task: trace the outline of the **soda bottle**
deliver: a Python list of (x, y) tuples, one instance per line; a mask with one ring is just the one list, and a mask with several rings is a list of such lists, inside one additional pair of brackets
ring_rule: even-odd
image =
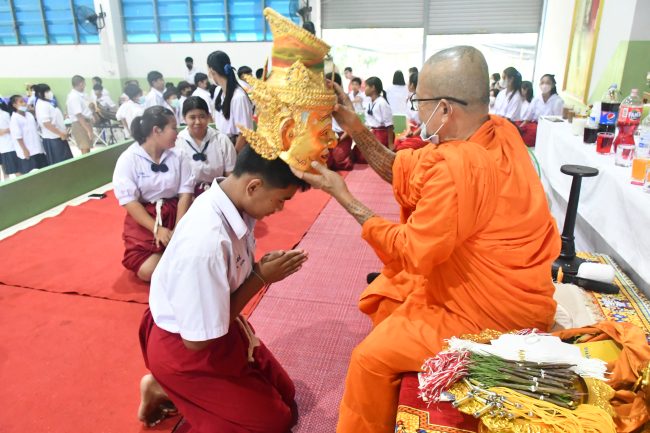
[(598, 132), (609, 132), (614, 133), (616, 126), (616, 120), (620, 104), (620, 97), (617, 84), (612, 84), (602, 99)]
[(634, 139), (634, 134), (639, 125), (643, 108), (643, 103), (638, 94), (638, 89), (632, 89), (630, 95), (624, 99), (620, 106), (617, 124), (618, 128), (618, 134), (614, 141), (614, 153), (619, 144), (635, 144)]
[(641, 124), (637, 132), (638, 138), (638, 143), (636, 144), (635, 155), (632, 166), (632, 184), (643, 185), (644, 178), (647, 168), (650, 163), (650, 115), (648, 115)]

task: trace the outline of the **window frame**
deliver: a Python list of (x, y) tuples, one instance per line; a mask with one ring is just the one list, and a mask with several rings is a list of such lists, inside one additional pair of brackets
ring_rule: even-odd
[[(126, 18), (132, 19), (136, 17), (126, 17), (124, 13), (124, 2), (129, 0), (120, 0), (119, 4), (123, 29), (123, 38), (125, 44), (145, 44), (168, 43), (180, 44), (193, 43), (215, 43), (215, 41), (206, 41), (196, 37), (197, 32), (195, 23), (194, 4), (194, 0), (185, 0), (188, 11), (189, 26), (188, 30), (190, 37), (188, 41), (175, 41), (173, 42), (161, 40), (160, 23), (158, 12), (158, 6), (159, 0), (150, 0), (154, 11), (152, 18), (154, 21), (156, 41), (146, 41), (141, 42), (135, 41), (129, 41), (129, 34), (126, 27)], [(217, 43), (228, 43), (232, 42), (243, 43), (248, 43), (271, 42), (273, 39), (269, 32), (268, 22), (263, 17), (263, 11), (269, 2), (266, 0), (260, 0), (261, 6), (258, 16), (262, 17), (263, 26), (259, 31), (260, 39), (256, 40), (238, 40), (233, 36), (229, 0), (220, 0), (223, 4), (224, 26), (225, 40)], [(288, 17), (290, 20), (295, 21), (292, 17)]]
[(4, 44), (1, 46), (47, 46), (52, 45), (56, 46), (63, 45), (100, 45), (100, 40), (98, 35), (96, 41), (88, 42), (82, 40), (80, 36), (79, 25), (75, 11), (77, 6), (74, 0), (62, 0), (69, 8), (72, 22), (73, 32), (69, 35), (73, 41), (72, 43), (60, 43), (52, 41), (47, 21), (46, 10), (43, 0), (36, 1), (40, 18), (40, 25), (45, 43), (29, 43), (23, 42), (23, 34), (21, 33), (16, 12), (16, 2), (20, 0), (7, 0), (9, 16), (12, 21), (8, 24), (12, 27), (15, 43)]

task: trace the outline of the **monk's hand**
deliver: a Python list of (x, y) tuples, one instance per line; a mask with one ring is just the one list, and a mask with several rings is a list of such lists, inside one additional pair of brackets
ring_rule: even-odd
[(161, 244), (166, 247), (168, 244), (170, 240), (172, 235), (172, 231), (164, 227), (158, 227), (155, 235), (155, 239), (156, 247), (160, 247)]
[(288, 251), (283, 251), (281, 255), (270, 253), (265, 261), (261, 260), (257, 263), (259, 273), (262, 279), (268, 284), (280, 281), (299, 270), (308, 258), (307, 253), (302, 250), (290, 250)]
[(323, 190), (335, 198), (339, 198), (348, 193), (348, 189), (343, 178), (337, 173), (329, 169), (324, 165), (314, 160), (311, 164), (312, 168), (318, 173), (315, 174), (301, 171), (291, 168), (291, 169), (295, 176), (305, 181), (315, 188)]

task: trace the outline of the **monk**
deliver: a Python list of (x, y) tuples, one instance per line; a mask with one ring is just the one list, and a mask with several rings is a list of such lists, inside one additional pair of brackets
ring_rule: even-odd
[(393, 186), (395, 197), (401, 208), (401, 222), (395, 223), (378, 216), (350, 193), (341, 177), (317, 163), (312, 164), (319, 174), (298, 173), (305, 180), (333, 196), (362, 226), (362, 235), (385, 265), (380, 276), (363, 293), (360, 306), (373, 320), (374, 328), (352, 353), (337, 429), (338, 433), (393, 432), (401, 377), (404, 372), (418, 371), (424, 360), (440, 351), (445, 339), (465, 333), (477, 333), (487, 328), (504, 331), (532, 327), (547, 331), (552, 325), (556, 305), (552, 297), (551, 264), (560, 252), (560, 237), (547, 205), (543, 190), (516, 128), (505, 119), (488, 116), (488, 70), (483, 54), (471, 47), (455, 47), (436, 53), (424, 66), (416, 93), (416, 101), (429, 145), (417, 150), (403, 150), (396, 154), (381, 146), (355, 117), (341, 96), (334, 115), (342, 128), (352, 136), (374, 170)]

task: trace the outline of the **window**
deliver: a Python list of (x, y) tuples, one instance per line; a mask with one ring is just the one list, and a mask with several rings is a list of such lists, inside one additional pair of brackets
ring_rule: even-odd
[[(290, 0), (122, 0), (122, 9), (124, 20), (125, 40), (130, 43), (167, 42), (213, 42), (236, 41), (270, 41), (272, 37), (262, 13), (265, 6), (269, 6), (286, 16), (291, 17), (290, 5), (297, 2)], [(292, 20), (297, 23), (301, 22), (298, 16), (292, 16)]]
[(84, 18), (94, 13), (93, 0), (0, 0), (0, 45), (33, 44), (90, 44), (99, 42), (98, 34), (94, 29)]

